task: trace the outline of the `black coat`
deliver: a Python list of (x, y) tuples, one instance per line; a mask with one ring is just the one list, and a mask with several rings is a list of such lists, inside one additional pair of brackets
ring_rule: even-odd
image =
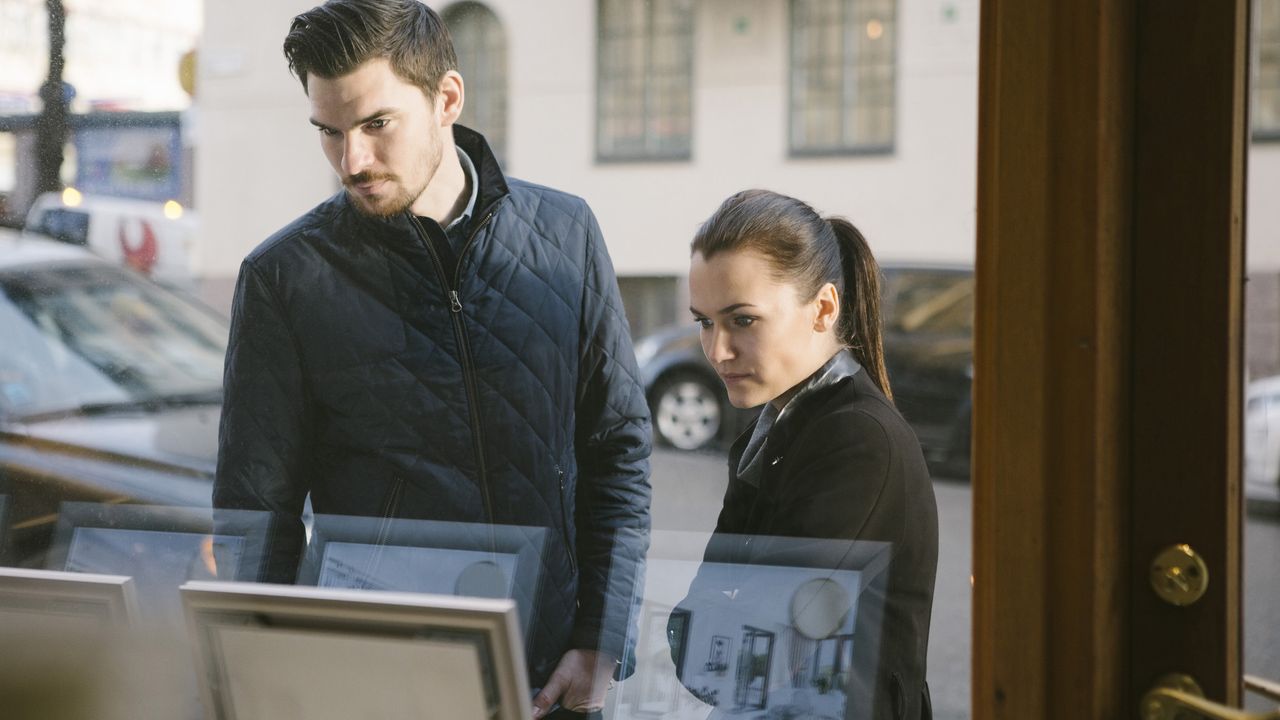
[(476, 165), (480, 185), (468, 240), (451, 264), (438, 227), (429, 229), (409, 213), (376, 220), (358, 213), (342, 191), (266, 240), (242, 264), (233, 306), (214, 506), (267, 511), (276, 519), (267, 549), (266, 581), (292, 582), (303, 543), (301, 512), (309, 492), (315, 513), (549, 527), (528, 660), (532, 687), (542, 685), (563, 652), (571, 648), (601, 649), (622, 657), (629, 598), (646, 549), (649, 523), (649, 415), (610, 258), (595, 218), (582, 198), (504, 177), (481, 135), (455, 126), (455, 139)]
[[(758, 489), (736, 476), (740, 460), (755, 428), (754, 422), (730, 450), (730, 482), (716, 528), (716, 535), (773, 536), (889, 542), (891, 555), (881, 618), (859, 616), (859, 630), (878, 623), (880, 642), (871, 717), (897, 720), (932, 717), (925, 677), (928, 635), (938, 553), (937, 507), (929, 475), (916, 436), (896, 409), (846, 350), (841, 352), (819, 370), (792, 400), (770, 430), (761, 452), (763, 470)], [(767, 552), (768, 543), (757, 542), (742, 560)]]

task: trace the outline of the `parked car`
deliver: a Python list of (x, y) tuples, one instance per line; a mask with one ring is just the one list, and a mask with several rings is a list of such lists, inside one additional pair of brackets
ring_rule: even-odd
[(1270, 506), (1274, 509), (1280, 508), (1280, 375), (1252, 381), (1246, 390), (1244, 455), (1244, 473), (1246, 498), (1251, 502)]
[[(911, 424), (935, 473), (958, 477), (969, 476), (974, 282), (972, 269), (955, 266), (887, 264), (882, 267), (884, 276), (882, 312), (885, 320), (885, 357), (896, 405)], [(721, 382), (702, 353), (697, 325), (691, 320), (686, 324), (667, 327), (636, 342), (636, 352), (654, 419), (655, 438), (665, 445), (687, 451), (727, 446), (756, 414), (756, 410), (738, 410), (729, 404)]]
[(0, 547), (0, 561), (7, 565), (42, 566), (62, 502), (129, 503), (209, 507), (215, 461), (217, 425), (221, 401), (221, 376), (229, 325), (223, 317), (130, 271), (71, 245), (0, 230), (0, 383), (0, 531), (8, 521), (7, 543)]
[(83, 194), (72, 188), (41, 194), (27, 212), (26, 231), (87, 248), (110, 262), (125, 266), (167, 285), (189, 289), (193, 277), (191, 268), (198, 225), (196, 213), (174, 201), (158, 202)]

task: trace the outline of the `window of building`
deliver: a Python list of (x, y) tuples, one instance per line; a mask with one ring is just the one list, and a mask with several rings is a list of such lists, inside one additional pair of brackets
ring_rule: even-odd
[(693, 0), (598, 0), (597, 160), (607, 161), (688, 159), (691, 155), (692, 110)]
[(1280, 140), (1280, 0), (1258, 0), (1255, 7), (1256, 49), (1253, 82), (1252, 117), (1254, 139)]
[(888, 152), (893, 149), (895, 136), (896, 78), (896, 0), (791, 0), (791, 37), (790, 150), (795, 155), (855, 152)]
[(483, 133), (495, 155), (505, 166), (507, 157), (507, 87), (508, 83), (507, 62), (507, 43), (504, 30), (497, 16), (481, 2), (457, 2), (444, 10), (442, 16), (452, 36), (465, 89), (465, 104), (459, 123)]

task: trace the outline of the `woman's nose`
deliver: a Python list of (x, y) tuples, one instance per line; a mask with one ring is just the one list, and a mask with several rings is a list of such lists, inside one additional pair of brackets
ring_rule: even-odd
[(710, 331), (708, 342), (704, 347), (704, 351), (709, 361), (714, 365), (732, 359), (733, 355), (732, 343), (729, 334), (713, 327)]

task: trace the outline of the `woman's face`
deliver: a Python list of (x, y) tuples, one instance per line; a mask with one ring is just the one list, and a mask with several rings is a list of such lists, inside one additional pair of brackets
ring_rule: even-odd
[(792, 389), (823, 365), (839, 348), (834, 331), (839, 305), (835, 288), (828, 282), (813, 299), (802, 298), (795, 284), (775, 280), (771, 263), (764, 255), (752, 250), (718, 252), (708, 259), (698, 252), (693, 255), (689, 277), (691, 312), (701, 327), (701, 344), (706, 356), (723, 381), (731, 404), (742, 409), (773, 401), (779, 408), (790, 398)]

